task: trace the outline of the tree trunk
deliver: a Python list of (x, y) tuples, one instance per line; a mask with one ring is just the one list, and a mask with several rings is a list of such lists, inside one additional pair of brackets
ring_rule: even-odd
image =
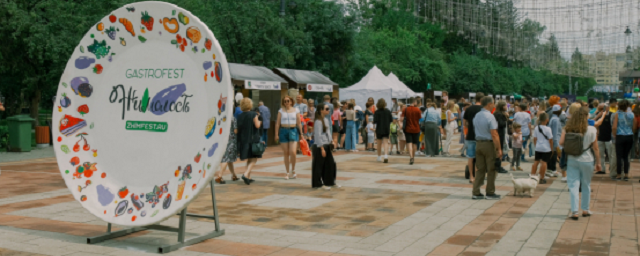
[(33, 126), (34, 127), (38, 126), (39, 124), (39, 106), (41, 98), (41, 93), (42, 93), (40, 89), (36, 89), (36, 90), (31, 99), (30, 114), (31, 117), (35, 120)]

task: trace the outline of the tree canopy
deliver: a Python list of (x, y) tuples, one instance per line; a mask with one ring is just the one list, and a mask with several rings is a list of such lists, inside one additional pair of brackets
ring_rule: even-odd
[[(279, 14), (280, 0), (168, 0), (190, 11), (208, 25), (220, 43), (229, 62), (257, 65), (273, 68), (278, 67), (319, 71), (344, 87), (356, 83), (376, 64), (386, 75), (391, 71), (413, 90), (421, 92), (426, 90), (428, 82), (436, 89), (447, 90), (453, 95), (468, 92), (483, 92), (495, 94), (508, 94), (515, 93), (532, 96), (568, 93), (569, 78), (565, 75), (558, 75), (543, 69), (549, 66), (548, 58), (559, 56), (543, 56), (543, 51), (530, 53), (540, 55), (540, 65), (511, 61), (505, 56), (492, 56), (487, 49), (479, 48), (471, 41), (454, 32), (444, 31), (440, 26), (418, 16), (412, 6), (398, 7), (377, 1), (343, 4), (322, 0), (306, 0), (287, 5), (284, 17)], [(38, 107), (53, 108), (51, 99), (54, 95), (62, 72), (74, 48), (89, 28), (113, 10), (133, 1), (129, 0), (0, 0), (0, 39), (3, 46), (0, 50), (0, 91), (5, 98), (10, 115), (20, 112), (24, 105), (30, 106), (32, 116), (36, 117)], [(522, 37), (534, 40), (545, 28), (536, 22), (528, 20), (522, 26), (537, 28), (526, 31), (538, 31)], [(580, 83), (579, 94), (584, 93), (596, 83), (593, 79), (573, 77), (572, 81)], [(542, 46), (557, 50), (554, 38)], [(577, 48), (572, 58), (582, 60), (582, 55)], [(555, 67), (569, 66), (566, 61), (558, 60)], [(572, 65), (582, 68), (579, 60)]]

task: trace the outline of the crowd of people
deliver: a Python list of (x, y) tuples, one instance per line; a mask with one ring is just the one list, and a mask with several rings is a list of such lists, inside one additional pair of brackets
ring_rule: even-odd
[[(275, 137), (284, 155), (285, 179), (296, 179), (296, 159), (301, 149), (308, 149), (312, 157), (312, 187), (330, 189), (335, 186), (336, 164), (332, 154), (337, 151), (358, 152), (357, 145), (363, 143), (366, 151), (377, 152), (377, 161), (387, 163), (390, 154), (409, 155), (409, 165), (413, 165), (416, 156), (452, 156), (451, 145), (456, 134), (460, 134), (460, 156), (468, 158), (469, 182), (473, 184), (472, 199), (500, 199), (495, 193), (495, 180), (498, 173), (508, 173), (501, 163), (508, 160), (511, 171), (524, 171), (520, 163), (527, 162), (525, 155), (533, 159), (530, 175), (537, 176), (540, 184), (547, 184), (547, 177), (561, 177), (561, 182), (567, 182), (571, 193), (572, 218), (578, 218), (578, 193), (582, 192), (582, 216), (589, 216), (590, 180), (594, 174), (606, 174), (606, 162), (611, 179), (618, 181), (629, 181), (630, 158), (639, 159), (638, 130), (640, 126), (640, 101), (633, 105), (627, 100), (609, 99), (606, 104), (594, 99), (591, 103), (579, 101), (572, 103), (555, 95), (543, 100), (495, 101), (493, 97), (477, 92), (475, 102), (468, 102), (463, 98), (450, 100), (445, 91), (439, 100), (411, 98), (399, 102), (395, 99), (388, 105), (385, 99), (368, 99), (363, 110), (354, 99), (340, 101), (327, 95), (317, 104), (298, 95), (295, 100), (289, 96), (283, 96), (275, 123)], [(252, 184), (251, 171), (262, 154), (256, 144), (267, 144), (266, 130), (270, 128), (271, 114), (262, 101), (254, 110), (252, 100), (241, 96), (236, 98), (230, 140), (215, 182), (224, 183), (223, 174), (228, 167), (234, 181), (239, 179), (235, 173), (233, 163), (239, 158), (247, 161), (247, 167), (241, 178), (247, 185)], [(487, 176), (486, 196), (479, 191)]]

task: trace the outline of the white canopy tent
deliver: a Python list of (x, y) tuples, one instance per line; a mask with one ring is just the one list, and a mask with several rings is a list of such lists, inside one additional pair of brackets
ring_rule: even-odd
[(391, 84), (393, 89), (392, 96), (394, 98), (400, 99), (404, 99), (423, 95), (420, 93), (416, 93), (413, 91), (401, 81), (399, 79), (396, 75), (392, 72), (386, 77), (393, 83)]
[(356, 99), (356, 104), (364, 109), (368, 98), (371, 97), (375, 99), (376, 103), (379, 98), (384, 98), (387, 103), (388, 108), (391, 108), (391, 101), (393, 89), (390, 85), (392, 82), (384, 75), (380, 69), (374, 66), (359, 82), (349, 87), (340, 89), (339, 96), (340, 94), (340, 100)]

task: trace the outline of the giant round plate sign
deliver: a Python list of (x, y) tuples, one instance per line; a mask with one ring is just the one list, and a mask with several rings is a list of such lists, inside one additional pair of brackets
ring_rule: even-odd
[(227, 145), (231, 120), (232, 90), (227, 61), (218, 42), (206, 25), (189, 12), (174, 5), (162, 2), (140, 2), (125, 6), (112, 12), (90, 28), (74, 51), (61, 78), (54, 107), (54, 118), (53, 136), (57, 160), (62, 176), (73, 195), (86, 209), (106, 222), (128, 226), (141, 226), (157, 223), (173, 215), (187, 206), (210, 181), (219, 164)]

